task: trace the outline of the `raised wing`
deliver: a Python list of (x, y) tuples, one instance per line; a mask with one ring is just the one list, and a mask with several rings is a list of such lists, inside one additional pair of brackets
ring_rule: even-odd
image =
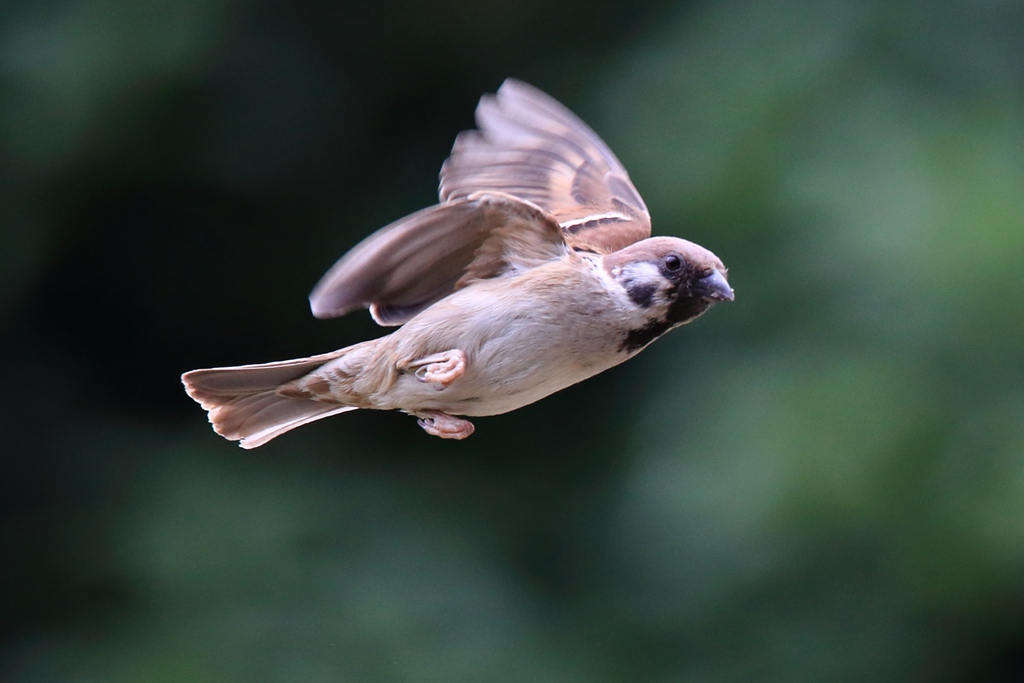
[(538, 89), (513, 79), (505, 81), (496, 94), (482, 97), (476, 111), (478, 130), (463, 131), (457, 138), (450, 156), (442, 167), (439, 195), (443, 203), (458, 202), (480, 191), (501, 192), (533, 203), (547, 213), (561, 226), (571, 244), (588, 246), (602, 252), (615, 251), (651, 235), (650, 213), (622, 165), (603, 141), (585, 124), (565, 107)]
[(401, 325), (433, 303), (474, 280), (508, 275), (563, 256), (568, 249), (560, 227), (539, 208), (514, 197), (493, 193), (478, 193), (463, 199), (425, 209), (386, 226), (361, 242), (337, 262), (315, 288), (310, 297), (312, 311), (317, 318), (337, 317), (360, 308), (369, 307), (373, 317), (380, 325)]

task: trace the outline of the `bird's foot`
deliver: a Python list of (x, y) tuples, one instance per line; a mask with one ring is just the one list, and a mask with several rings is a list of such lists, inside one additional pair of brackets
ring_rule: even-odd
[(466, 355), (461, 349), (452, 349), (420, 359), (409, 362), (407, 368), (413, 371), (417, 379), (422, 382), (435, 384), (438, 390), (443, 389), (464, 374), (466, 369)]
[(429, 434), (443, 438), (461, 440), (473, 434), (475, 427), (471, 422), (439, 411), (424, 411), (417, 414), (419, 426)]

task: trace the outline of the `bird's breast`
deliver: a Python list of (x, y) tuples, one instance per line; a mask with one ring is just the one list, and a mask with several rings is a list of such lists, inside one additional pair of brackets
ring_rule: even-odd
[(404, 357), (422, 357), (457, 347), (468, 356), (465, 374), (441, 390), (408, 374), (399, 376), (390, 394), (396, 407), (407, 410), (430, 409), (470, 416), (499, 414), (522, 407), (610, 368), (633, 354), (621, 346), (625, 333), (638, 322), (622, 310), (622, 303), (607, 291), (606, 284), (585, 269), (557, 268), (555, 264), (514, 277), (476, 283), (432, 306), (393, 335), (397, 355)]

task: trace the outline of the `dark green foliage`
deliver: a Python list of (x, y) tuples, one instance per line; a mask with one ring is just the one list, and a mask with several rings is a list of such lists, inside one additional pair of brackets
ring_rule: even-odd
[[(313, 2), (62, 0), (0, 6), (0, 311), (6, 355), (0, 486), (2, 565), (0, 672), (12, 683), (44, 681), (466, 681), (1011, 681), (1024, 663), (1024, 66), (1024, 5), (1011, 2), (816, 1), (648, 3)], [(457, 131), (471, 126), (474, 103), (507, 75), (529, 80), (572, 107), (617, 151), (651, 210), (656, 233), (683, 236), (711, 248), (727, 265), (738, 299), (659, 341), (625, 366), (511, 415), (479, 419), (475, 436), (459, 444), (432, 439), (399, 414), (353, 412), (297, 431), (251, 453), (215, 436), (177, 381), (184, 369), (314, 355), (381, 333), (364, 314), (318, 322), (308, 313), (307, 292), (338, 256), (373, 229), (435, 200), (435, 176)]]

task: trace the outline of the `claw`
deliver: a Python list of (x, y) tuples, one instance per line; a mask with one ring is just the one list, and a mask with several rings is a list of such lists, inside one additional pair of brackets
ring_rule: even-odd
[(452, 349), (431, 356), (413, 361), (407, 364), (407, 368), (413, 370), (415, 375), (421, 382), (435, 384), (437, 390), (442, 390), (465, 373), (466, 367), (466, 355), (461, 349)]
[(417, 415), (419, 426), (429, 434), (443, 438), (461, 440), (473, 434), (475, 427), (471, 422), (439, 411), (425, 411)]

